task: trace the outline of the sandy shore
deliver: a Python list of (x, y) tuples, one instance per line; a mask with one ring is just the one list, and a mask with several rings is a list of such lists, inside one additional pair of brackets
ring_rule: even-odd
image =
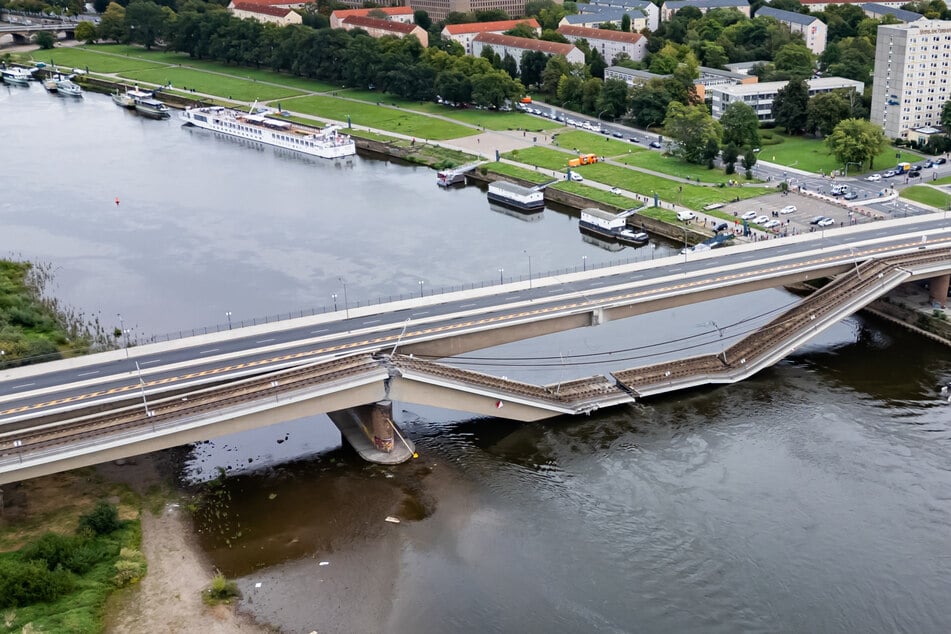
[[(105, 632), (120, 634), (135, 632), (165, 633), (242, 634), (274, 632), (275, 630), (257, 625), (248, 617), (239, 613), (231, 606), (208, 607), (202, 602), (201, 591), (209, 585), (215, 571), (194, 539), (190, 522), (177, 503), (171, 502), (164, 505), (158, 515), (144, 508), (141, 515), (142, 531), (142, 550), (148, 561), (148, 573), (139, 586), (113, 596), (108, 606)], [(163, 484), (159, 469), (160, 453), (137, 457), (121, 466), (109, 463), (97, 467), (101, 474), (109, 479), (126, 483), (140, 494)]]

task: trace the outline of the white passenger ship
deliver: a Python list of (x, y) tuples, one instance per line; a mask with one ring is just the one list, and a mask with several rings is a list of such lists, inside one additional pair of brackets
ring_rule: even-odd
[(355, 143), (350, 136), (339, 132), (339, 126), (329, 125), (322, 129), (308, 128), (262, 115), (246, 113), (223, 107), (210, 107), (188, 108), (180, 115), (186, 125), (190, 125), (323, 158), (339, 158), (354, 155), (356, 151)]

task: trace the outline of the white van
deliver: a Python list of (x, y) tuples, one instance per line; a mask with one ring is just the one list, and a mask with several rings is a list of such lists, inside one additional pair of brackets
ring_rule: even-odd
[(690, 221), (696, 218), (694, 212), (688, 210), (684, 211), (677, 212), (677, 216), (678, 220), (685, 222)]

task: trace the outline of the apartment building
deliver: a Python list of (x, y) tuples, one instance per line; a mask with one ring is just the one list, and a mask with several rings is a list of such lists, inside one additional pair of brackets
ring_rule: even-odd
[(386, 36), (391, 36), (402, 38), (413, 35), (424, 47), (428, 47), (428, 32), (416, 24), (357, 15), (346, 17), (339, 27), (347, 30), (360, 29), (366, 31), (372, 38), (380, 38)]
[(331, 13), (330, 18), (330, 24), (331, 28), (345, 28), (343, 23), (347, 18), (356, 17), (371, 17), (371, 11), (375, 16), (385, 15), (387, 20), (409, 24), (414, 24), (414, 10), (408, 7), (381, 7), (377, 8), (371, 8), (336, 10)]
[(693, 7), (699, 10), (704, 14), (709, 10), (718, 8), (727, 9), (732, 8), (737, 10), (747, 17), (750, 17), (750, 8), (748, 0), (669, 0), (663, 3), (661, 10), (661, 18), (664, 22), (670, 20), (676, 12), (685, 7)]
[[(713, 87), (708, 90), (711, 100), (711, 111), (714, 118), (719, 119), (729, 104), (737, 101), (741, 101), (752, 107), (756, 113), (759, 120), (763, 122), (770, 122), (774, 120), (772, 109), (774, 101), (779, 91), (787, 85), (788, 81), (778, 81), (747, 84), (724, 85)], [(864, 83), (846, 78), (834, 77), (825, 77), (807, 80), (810, 96), (842, 89), (850, 89), (860, 93), (864, 90)]]
[(292, 9), (285, 7), (260, 4), (249, 2), (234, 1), (228, 4), (228, 8), (234, 17), (243, 19), (248, 18), (254, 19), (260, 22), (270, 22), (282, 26), (302, 23), (302, 16)]
[(491, 46), (492, 50), (503, 58), (507, 53), (515, 59), (516, 63), (520, 65), (522, 54), (527, 51), (538, 51), (550, 55), (563, 55), (569, 63), (584, 64), (584, 53), (574, 45), (535, 39), (518, 37), (493, 33), (480, 33), (473, 41), (473, 56), (480, 56), (486, 46)]
[(560, 26), (557, 31), (573, 43), (581, 39), (585, 39), (593, 50), (597, 50), (609, 64), (620, 54), (627, 54), (630, 59), (639, 61), (645, 59), (647, 52), (647, 39), (639, 33), (624, 32), (604, 29), (571, 26)]
[(442, 38), (456, 40), (464, 48), (466, 55), (472, 55), (472, 40), (481, 33), (496, 33), (501, 34), (512, 29), (521, 24), (527, 25), (538, 35), (542, 34), (540, 24), (533, 18), (524, 19), (456, 24), (446, 25), (441, 32)]
[(927, 18), (921, 14), (879, 3), (867, 3), (861, 5), (863, 12), (868, 16), (874, 19), (881, 19), (889, 15), (905, 23), (910, 23)]
[(806, 46), (816, 55), (823, 53), (826, 47), (827, 35), (827, 28), (825, 23), (820, 20), (816, 16), (776, 9), (763, 5), (756, 13), (756, 17), (764, 16), (773, 18), (786, 26), (791, 32), (802, 34)]
[(922, 20), (907, 24), (878, 26), (870, 120), (883, 127), (886, 137), (891, 138), (906, 137), (910, 129), (939, 126), (942, 107), (951, 97), (949, 82), (951, 78), (951, 21)]
[(425, 10), (434, 23), (445, 19), (449, 12), (467, 13), (493, 9), (501, 9), (508, 15), (512, 17), (524, 16), (526, 0), (410, 0), (406, 3), (414, 10)]

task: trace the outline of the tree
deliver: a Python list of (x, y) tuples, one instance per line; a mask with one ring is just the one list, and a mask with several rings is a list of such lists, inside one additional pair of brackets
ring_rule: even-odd
[(943, 105), (940, 117), (940, 122), (942, 127), (946, 133), (951, 131), (951, 101), (948, 101)]
[(801, 42), (786, 44), (777, 52), (773, 60), (775, 69), (783, 72), (788, 76), (792, 78), (807, 78), (813, 75), (815, 61), (813, 53)]
[(846, 164), (850, 162), (863, 163), (867, 160), (869, 170), (874, 169), (873, 162), (875, 157), (884, 150), (887, 142), (881, 127), (866, 120), (852, 118), (840, 122), (826, 139), (825, 144), (841, 163)]
[(541, 75), (542, 89), (549, 94), (553, 93), (557, 90), (562, 76), (571, 74), (571, 67), (566, 58), (562, 55), (554, 55), (549, 58)]
[(673, 153), (687, 162), (697, 164), (708, 164), (717, 153), (722, 136), (722, 129), (719, 123), (713, 119), (704, 105), (689, 106), (679, 102), (672, 102), (668, 107), (664, 125), (664, 133), (675, 142), (675, 148)]
[(721, 116), (719, 121), (723, 129), (723, 143), (733, 145), (737, 147), (751, 147), (756, 148), (760, 147), (759, 126), (759, 121), (755, 111), (747, 103), (736, 101), (729, 104)]
[(558, 101), (566, 107), (573, 109), (581, 109), (583, 98), (583, 82), (579, 77), (571, 75), (562, 75), (560, 79), (556, 94)]
[(850, 117), (851, 113), (850, 104), (840, 92), (829, 92), (816, 95), (809, 100), (807, 107), (807, 130), (827, 137), (841, 121)]
[(502, 60), (501, 67), (511, 78), (516, 79), (518, 76), (518, 65), (516, 61), (510, 53), (506, 52), (505, 56)]
[(42, 49), (46, 50), (54, 48), (55, 43), (55, 39), (52, 33), (46, 31), (42, 31), (37, 33), (34, 39), (35, 43)]
[(807, 121), (807, 109), (809, 97), (807, 83), (803, 80), (788, 82), (786, 86), (779, 90), (773, 102), (773, 113), (776, 124), (784, 128), (791, 134), (799, 134), (805, 129)]
[(522, 81), (526, 87), (539, 84), (541, 80), (542, 73), (545, 69), (548, 62), (548, 56), (544, 53), (540, 51), (524, 51), (521, 58), (519, 67)]
[(83, 21), (76, 25), (75, 34), (75, 38), (88, 44), (94, 43), (98, 36), (97, 29), (93, 23), (88, 21)]
[(749, 147), (744, 148), (743, 161), (743, 166), (746, 171), (746, 179), (752, 179), (753, 177), (752, 169), (758, 161), (756, 152), (757, 148)]
[(127, 36), (130, 41), (143, 44), (147, 50), (151, 48), (164, 33), (167, 21), (166, 14), (161, 7), (151, 0), (134, 0), (126, 7), (125, 16), (125, 23)]
[(603, 111), (613, 119), (620, 117), (627, 112), (628, 86), (623, 80), (613, 79), (609, 79), (604, 81), (601, 87), (601, 92), (596, 105), (599, 112)]
[(739, 156), (739, 151), (736, 145), (727, 142), (723, 147), (721, 156), (722, 160), (725, 165), (725, 173), (729, 175), (735, 173), (735, 164)]
[(625, 13), (622, 17), (620, 30), (623, 32), (630, 32), (631, 28), (631, 19), (629, 14)]
[(520, 22), (511, 29), (507, 30), (502, 34), (531, 39), (536, 39), (536, 31), (526, 22)]
[(108, 40), (112, 40), (117, 42), (124, 38), (125, 30), (125, 19), (126, 11), (124, 7), (115, 2), (110, 2), (106, 10), (103, 14), (100, 20), (99, 29), (101, 39)]
[(432, 24), (432, 20), (429, 15), (427, 11), (423, 10), (415, 10), (413, 14), (414, 22), (423, 29), (428, 31)]

